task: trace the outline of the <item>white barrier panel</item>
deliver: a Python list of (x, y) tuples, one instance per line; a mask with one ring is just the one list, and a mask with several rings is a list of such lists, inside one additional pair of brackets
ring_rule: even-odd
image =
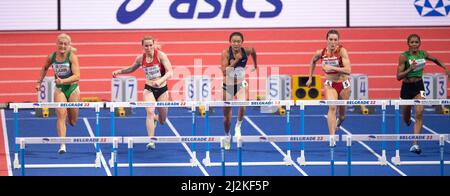
[(137, 81), (136, 77), (132, 76), (119, 76), (111, 79), (111, 101), (122, 102), (133, 102), (137, 101)]
[(434, 86), (433, 84), (435, 91), (435, 99), (447, 99), (447, 79), (448, 79), (446, 74), (444, 74), (438, 73), (434, 75)]
[(272, 75), (267, 79), (266, 86), (266, 99), (269, 100), (290, 100), (291, 98), (291, 88), (292, 90), (291, 81), (291, 77), (288, 75)]
[(442, 1), (438, 0), (363, 0), (352, 0), (350, 3), (350, 26), (446, 26), (450, 25), (449, 11), (450, 1), (446, 0)]
[(439, 141), (441, 136), (443, 136), (445, 141), (449, 139), (449, 135), (447, 134), (437, 135), (439, 134), (421, 134), (417, 135), (411, 134), (374, 134), (370, 135), (343, 135), (342, 141), (347, 141), (347, 137), (353, 141)]
[(12, 109), (16, 108), (17, 109), (21, 109), (42, 108), (98, 108), (96, 107), (103, 108), (104, 106), (104, 102), (42, 102), (38, 103), (13, 103), (9, 104), (10, 108)]
[(284, 106), (289, 105), (293, 106), (294, 105), (294, 101), (292, 100), (262, 100), (260, 101), (216, 101), (204, 102), (203, 104), (213, 107), (229, 107), (248, 106)]
[(350, 87), (352, 90), (351, 94), (350, 99), (355, 100), (365, 100), (369, 99), (368, 77), (366, 74), (352, 74), (351, 77), (351, 87)]
[(390, 104), (390, 100), (297, 100), (295, 105), (314, 106), (334, 105), (377, 105), (379, 106), (384, 105), (388, 105)]
[(434, 79), (433, 74), (424, 74), (422, 78), (423, 80), (425, 92), (425, 98), (428, 99), (433, 99), (437, 98), (435, 96)]
[(429, 105), (427, 106), (434, 105), (450, 105), (450, 99), (418, 99), (414, 100), (391, 100), (391, 105)]
[(15, 139), (16, 144), (22, 144), (20, 143), (27, 144), (83, 144), (104, 143), (112, 143), (115, 141), (119, 142), (117, 143), (122, 143), (122, 138), (120, 137), (64, 137), (66, 138), (58, 137), (19, 137)]
[(62, 29), (153, 29), (208, 28), (233, 28), (240, 27), (244, 28), (275, 27), (346, 27), (346, 0), (316, 0), (312, 1), (308, 0), (258, 0), (244, 1), (222, 0), (193, 0), (153, 1), (149, 0), (133, 1), (110, 1), (106, 3), (102, 0), (69, 1), (63, 0), (61, 11)]
[(240, 141), (245, 143), (250, 142), (319, 142), (330, 141), (331, 138), (334, 138), (334, 141), (339, 141), (339, 135), (329, 136), (331, 135), (272, 135), (268, 136), (245, 136), (235, 137), (234, 136), (233, 141), (241, 140)]
[(188, 101), (210, 101), (211, 99), (211, 78), (208, 76), (192, 76), (194, 77), (189, 77), (185, 79), (185, 100)]
[(53, 77), (45, 77), (42, 82), (40, 86), (40, 90), (37, 92), (38, 96), (38, 102), (53, 102), (54, 100), (54, 90), (56, 85), (55, 82), (55, 78)]
[(129, 107), (133, 108), (150, 107), (182, 107), (197, 106), (198, 104), (197, 102), (191, 101), (161, 101), (159, 102), (106, 102), (106, 106), (107, 108), (116, 107)]
[(123, 142), (126, 143), (131, 142), (135, 144), (136, 143), (147, 143), (151, 142), (160, 143), (220, 143), (222, 138), (225, 138), (225, 136), (160, 136), (156, 137), (123, 137)]
[(13, 0), (0, 0), (0, 30), (57, 30), (57, 21), (58, 17), (57, 12), (57, 0), (19, 0), (21, 1)]

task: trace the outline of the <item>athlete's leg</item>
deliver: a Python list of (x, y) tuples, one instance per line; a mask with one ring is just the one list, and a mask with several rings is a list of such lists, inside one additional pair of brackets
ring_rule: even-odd
[[(329, 108), (327, 116), (327, 120), (329, 132), (330, 135), (334, 135), (336, 130), (336, 114), (337, 106), (333, 105), (330, 105)], [(324, 85), (324, 89), (326, 98), (328, 100), (336, 100), (338, 99), (338, 95), (336, 91), (333, 87), (326, 85)]]
[[(155, 108), (153, 107), (148, 107), (146, 108), (145, 108), (147, 116), (146, 117), (146, 125), (148, 136), (152, 137), (154, 136), (155, 124), (154, 120), (155, 118)], [(144, 90), (143, 95), (143, 100), (146, 102), (154, 102), (155, 100), (154, 96), (152, 92), (147, 90)]]
[[(78, 118), (79, 108), (68, 108), (68, 114), (69, 124), (74, 127), (77, 122)], [(71, 93), (71, 94), (68, 101), (71, 102), (79, 102), (80, 98), (80, 91), (78, 87)]]
[[(337, 127), (339, 127), (345, 119), (346, 110), (346, 106), (339, 106), (339, 116), (338, 118), (339, 122), (337, 123)], [(348, 100), (350, 98), (351, 92), (351, 87), (347, 87), (349, 88), (345, 88), (340, 92), (339, 99), (344, 100)]]
[[(158, 117), (157, 120), (160, 124), (165, 124), (167, 117), (168, 112), (168, 108), (166, 107), (159, 107), (157, 108), (158, 112), (158, 115), (155, 115)], [(169, 101), (169, 95), (168, 91), (167, 91), (160, 95), (160, 96), (157, 101)]]
[[(57, 118), (57, 124), (56, 129), (57, 127), (57, 133), (58, 137), (66, 137), (66, 128), (67, 110), (66, 108), (56, 108)], [(67, 102), (67, 100), (64, 94), (60, 89), (56, 88), (54, 92), (54, 101), (57, 102)], [(65, 144), (61, 144), (58, 153), (60, 153), (61, 154), (66, 152), (66, 148)]]

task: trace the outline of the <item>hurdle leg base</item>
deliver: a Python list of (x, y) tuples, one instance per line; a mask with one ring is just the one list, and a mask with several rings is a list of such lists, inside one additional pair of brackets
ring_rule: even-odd
[(283, 160), (286, 164), (288, 166), (292, 165), (292, 161), (293, 162), (291, 157), (291, 153), (290, 150), (288, 150), (286, 155), (283, 159)]
[(14, 169), (19, 169), (21, 167), (19, 162), (18, 153), (15, 153), (14, 157), (13, 166)]
[(196, 152), (193, 152), (193, 157), (190, 159), (191, 167), (199, 166), (199, 162), (196, 156)]
[(112, 168), (114, 167), (114, 160), (115, 156), (113, 152), (111, 152), (111, 157), (108, 162), (108, 163), (111, 169)]
[(378, 159), (380, 163), (380, 165), (387, 165), (386, 151), (384, 149), (382, 152), (382, 156)]
[(211, 162), (209, 154), (209, 150), (207, 153), (206, 151), (206, 156), (205, 157), (202, 161), (202, 162), (205, 166), (210, 167), (211, 166)]
[(297, 163), (302, 166), (305, 166), (306, 164), (306, 160), (304, 155), (304, 151), (302, 149), (300, 157), (297, 158)]
[(101, 166), (100, 158), (100, 154), (98, 151), (96, 154), (95, 164), (95, 168), (100, 168)]
[(391, 161), (396, 165), (401, 165), (401, 162), (400, 155), (398, 150), (396, 150), (396, 155), (395, 156), (391, 158)]

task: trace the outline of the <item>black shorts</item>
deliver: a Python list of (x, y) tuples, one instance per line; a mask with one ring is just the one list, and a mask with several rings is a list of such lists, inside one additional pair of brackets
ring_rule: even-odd
[(423, 92), (423, 97), (425, 92), (423, 80), (419, 80), (419, 81), (412, 83), (407, 83), (403, 82), (401, 88), (401, 93), (400, 95), (401, 99), (414, 99), (419, 93), (420, 95), (422, 90)]
[(155, 100), (159, 100), (158, 99), (161, 95), (167, 91), (168, 91), (168, 87), (166, 84), (165, 86), (160, 88), (155, 88), (150, 86), (146, 84), (145, 85), (145, 89), (153, 93), (153, 94), (155, 98)]

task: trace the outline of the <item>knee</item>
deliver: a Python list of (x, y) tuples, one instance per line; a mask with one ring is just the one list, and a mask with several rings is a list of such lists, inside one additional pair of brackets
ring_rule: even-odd
[(224, 118), (223, 122), (228, 124), (231, 123), (231, 118), (225, 117)]
[(418, 120), (422, 120), (423, 118), (423, 112), (417, 112), (415, 115), (415, 119)]
[(154, 118), (155, 117), (155, 113), (154, 110), (147, 110), (146, 114), (147, 112), (147, 118)]
[(69, 123), (72, 127), (76, 125), (77, 121), (77, 119), (71, 119), (70, 118)]
[(163, 125), (166, 123), (166, 118), (160, 117), (159, 116), (158, 122)]
[(329, 108), (329, 112), (335, 113), (337, 109), (337, 107), (335, 106), (330, 106)]

